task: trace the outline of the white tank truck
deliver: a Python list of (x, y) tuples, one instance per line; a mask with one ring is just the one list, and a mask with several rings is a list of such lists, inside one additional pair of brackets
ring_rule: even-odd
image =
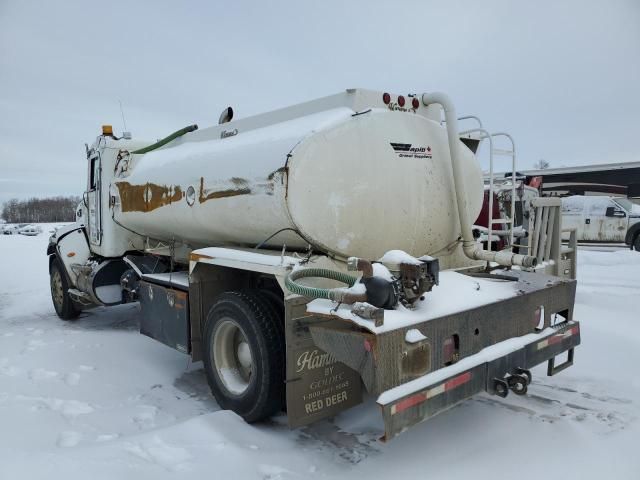
[[(470, 230), (483, 202), (483, 174), (467, 139), (460, 141), (454, 107), (445, 94), (398, 95), (351, 88), (343, 93), (236, 121), (230, 108), (224, 111), (217, 126), (201, 129), (191, 125), (155, 143), (132, 139), (129, 133), (118, 139), (108, 125), (87, 152), (87, 188), (74, 225), (54, 233), (48, 248), (52, 298), (57, 314), (66, 321), (95, 306), (140, 302), (140, 331), (202, 362), (213, 394), (222, 408), (233, 410), (251, 423), (286, 409), (290, 426), (305, 425), (361, 403), (364, 390), (376, 397), (385, 421), (385, 439), (479, 392), (524, 394), (531, 379), (530, 368), (547, 360), (549, 376), (570, 365), (580, 340), (578, 323), (572, 320), (576, 281), (542, 274), (534, 256), (483, 250)], [(548, 226), (545, 239), (559, 243), (559, 231)], [(562, 366), (553, 363), (561, 352), (570, 352)]]

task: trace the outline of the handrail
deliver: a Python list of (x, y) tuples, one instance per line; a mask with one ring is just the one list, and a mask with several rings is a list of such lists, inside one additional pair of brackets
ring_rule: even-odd
[(483, 128), (476, 128), (460, 132), (460, 136), (475, 133), (479, 133), (482, 135), (479, 140), (488, 139), (489, 141), (489, 169), (490, 181), (488, 197), (488, 233), (488, 238), (487, 247), (488, 251), (492, 251), (493, 215), (493, 193), (494, 189), (493, 176), (493, 139), (491, 134)]
[(483, 126), (482, 122), (480, 118), (474, 115), (465, 115), (467, 116), (462, 116), (457, 119), (460, 121), (467, 120), (469, 119), (476, 120), (478, 124), (478, 128), (483, 128)]
[(511, 177), (512, 183), (511, 208), (511, 228), (510, 243), (509, 243), (511, 250), (513, 247), (514, 237), (513, 232), (515, 225), (515, 206), (516, 184), (516, 154), (515, 143), (512, 136), (510, 134), (503, 132), (498, 132), (491, 135), (494, 137), (503, 136), (509, 139), (511, 143), (512, 147), (510, 154), (512, 158), (512, 173)]
[(451, 159), (456, 200), (461, 230), (463, 251), (466, 256), (472, 259), (493, 262), (506, 266), (518, 265), (526, 267), (534, 267), (537, 262), (535, 257), (507, 252), (494, 252), (483, 250), (474, 240), (468, 211), (466, 205), (461, 149), (460, 135), (457, 123), (457, 118), (454, 105), (446, 94), (438, 92), (422, 94), (422, 101), (424, 105), (437, 104), (441, 105), (445, 113), (447, 135)]

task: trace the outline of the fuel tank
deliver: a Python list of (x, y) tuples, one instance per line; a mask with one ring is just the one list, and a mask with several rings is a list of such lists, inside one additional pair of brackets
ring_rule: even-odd
[[(437, 122), (420, 115), (377, 108), (358, 113), (347, 107), (339, 107), (241, 132), (231, 124), (217, 136), (197, 135), (142, 155), (134, 155), (118, 165), (110, 188), (115, 219), (130, 230), (155, 239), (183, 242), (192, 247), (232, 245), (253, 247), (271, 237), (264, 245), (275, 248), (304, 249), (308, 246), (341, 257), (355, 256), (376, 259), (390, 249), (400, 249), (416, 256), (433, 253), (454, 242), (460, 234), (450, 155), (445, 129)], [(480, 212), (483, 196), (482, 171), (472, 152), (462, 144), (466, 203), (470, 218), (476, 218)]]

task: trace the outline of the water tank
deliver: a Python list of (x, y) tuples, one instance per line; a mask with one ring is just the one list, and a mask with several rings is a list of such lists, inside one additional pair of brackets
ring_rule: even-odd
[[(349, 108), (341, 107), (244, 131), (234, 130), (233, 123), (225, 124), (229, 128), (216, 138), (201, 135), (190, 141), (188, 135), (179, 142), (143, 155), (134, 155), (125, 169), (118, 168), (110, 191), (115, 198), (114, 216), (125, 227), (153, 238), (187, 243), (192, 247), (231, 245), (255, 246), (281, 229), (287, 229), (271, 239), (266, 245), (279, 248), (285, 243), (289, 249), (303, 249), (310, 243), (314, 249), (345, 257), (352, 256), (375, 259), (388, 250), (400, 249), (414, 255), (433, 253), (455, 241), (460, 233), (446, 130), (438, 123), (416, 114), (379, 109), (357, 114)], [(476, 218), (481, 208), (483, 192), (482, 172), (472, 152), (462, 145), (466, 204), (470, 218)]]

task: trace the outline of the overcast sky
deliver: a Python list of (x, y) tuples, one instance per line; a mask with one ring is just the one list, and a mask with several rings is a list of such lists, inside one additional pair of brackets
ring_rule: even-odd
[(640, 160), (640, 0), (564, 1), (325, 1), (123, 1), (56, 1), (0, 0), (0, 203), (12, 197), (81, 194), (86, 182), (84, 144), (93, 142), (102, 124), (111, 123), (118, 134), (123, 128), (118, 101), (123, 102), (127, 125), (134, 137), (156, 139), (193, 122), (202, 127), (216, 123), (221, 109), (232, 104), (238, 118), (335, 93), (352, 86), (402, 93), (442, 90), (452, 97), (460, 114), (478, 114), (490, 130), (508, 130), (516, 138), (521, 168), (529, 168), (542, 157), (555, 166)]

